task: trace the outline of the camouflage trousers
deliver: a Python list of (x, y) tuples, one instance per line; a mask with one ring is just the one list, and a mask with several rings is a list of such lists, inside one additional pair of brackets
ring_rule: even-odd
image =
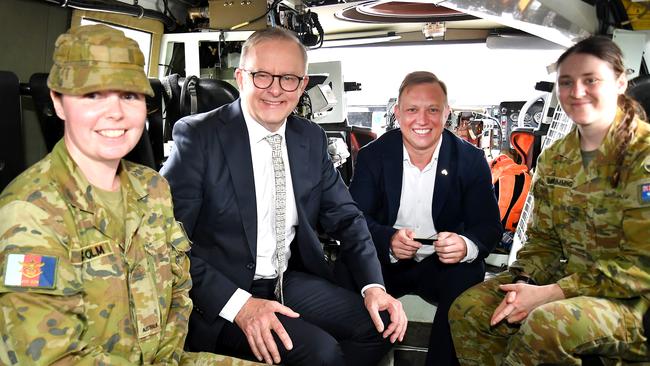
[(220, 355), (204, 352), (184, 352), (181, 359), (180, 365), (183, 366), (260, 366), (265, 364), (240, 359), (233, 357)]
[(554, 365), (582, 365), (581, 355), (598, 355), (606, 365), (616, 365), (629, 362), (650, 361), (650, 352), (643, 332), (641, 319), (648, 305), (643, 300), (616, 300), (583, 296), (547, 303), (533, 310), (521, 324), (510, 324), (505, 321), (490, 327), (491, 316), (506, 294), (498, 288), (499, 284), (511, 283), (512, 275), (506, 272), (471, 288), (458, 297), (451, 306), (449, 318), (453, 341), (461, 365), (510, 365), (515, 366), (549, 364)]

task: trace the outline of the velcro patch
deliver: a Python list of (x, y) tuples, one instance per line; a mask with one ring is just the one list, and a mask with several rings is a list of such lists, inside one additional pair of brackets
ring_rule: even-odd
[(573, 181), (574, 180), (565, 178), (549, 176), (550, 177), (546, 177), (546, 183), (549, 185), (564, 187), (572, 187), (573, 185)]
[(55, 288), (55, 278), (58, 258), (54, 256), (47, 256), (29, 253), (27, 254), (8, 254), (5, 268), (4, 285), (13, 287), (40, 288), (51, 289)]
[(74, 264), (79, 264), (102, 257), (106, 255), (113, 254), (112, 249), (108, 241), (103, 241), (79, 249), (75, 249), (71, 250), (71, 262)]
[(650, 183), (640, 184), (640, 199), (641, 203), (650, 203)]

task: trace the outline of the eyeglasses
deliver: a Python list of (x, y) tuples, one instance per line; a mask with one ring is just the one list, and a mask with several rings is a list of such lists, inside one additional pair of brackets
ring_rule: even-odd
[(304, 80), (304, 76), (300, 77), (292, 74), (276, 75), (263, 71), (259, 71), (255, 72), (247, 70), (241, 69), (252, 76), (253, 83), (257, 88), (262, 89), (268, 89), (273, 83), (275, 78), (278, 78), (281, 89), (287, 92), (292, 92), (298, 89), (300, 83)]

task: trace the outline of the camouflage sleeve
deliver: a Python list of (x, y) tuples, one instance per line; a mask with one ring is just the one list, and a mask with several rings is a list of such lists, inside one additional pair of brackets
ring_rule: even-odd
[(524, 273), (532, 278), (539, 284), (547, 284), (555, 281), (563, 266), (561, 261), (562, 255), (561, 243), (553, 227), (552, 216), (553, 212), (550, 191), (543, 179), (546, 175), (547, 160), (549, 155), (547, 150), (540, 157), (531, 187), (534, 198), (534, 204), (533, 211), (529, 218), (527, 229), (528, 240), (517, 254), (517, 259), (510, 267), (510, 271), (516, 274)]
[(601, 236), (605, 236), (605, 230), (613, 231), (612, 239), (618, 250), (615, 255), (609, 256), (602, 255), (587, 271), (575, 273), (562, 279), (557, 282), (567, 297), (580, 296), (593, 296), (624, 299), (642, 296), (650, 299), (650, 198), (644, 199), (643, 194), (644, 187), (650, 192), (650, 172), (639, 164), (630, 175), (630, 179), (626, 183), (625, 192), (617, 204), (623, 205), (622, 210), (612, 209), (605, 215), (608, 222), (604, 223), (611, 226), (602, 228)]
[(192, 309), (192, 302), (189, 296), (189, 291), (192, 284), (189, 269), (189, 259), (186, 253), (190, 248), (190, 244), (185, 233), (180, 224), (174, 220), (172, 210), (171, 197), (168, 204), (170, 223), (167, 234), (167, 240), (173, 248), (171, 252), (174, 257), (171, 259), (173, 280), (170, 285), (172, 289), (172, 297), (168, 314), (163, 331), (163, 335), (157, 352), (155, 358), (156, 363), (161, 362), (168, 362), (173, 359), (175, 364), (180, 360), (183, 352), (183, 347), (187, 333), (189, 317)]
[[(129, 361), (116, 355), (105, 353), (102, 347), (89, 345), (80, 339), (88, 327), (84, 319), (81, 282), (68, 259), (67, 251), (65, 248), (66, 238), (58, 233), (65, 232), (63, 223), (52, 219), (48, 213), (31, 203), (19, 201), (13, 201), (0, 208), (0, 289), (0, 365), (48, 365), (56, 362), (62, 364), (89, 365), (99, 363), (107, 365), (130, 365)], [(37, 285), (29, 288), (15, 282), (8, 268), (12, 259), (29, 254), (56, 260), (53, 276), (55, 286)]]

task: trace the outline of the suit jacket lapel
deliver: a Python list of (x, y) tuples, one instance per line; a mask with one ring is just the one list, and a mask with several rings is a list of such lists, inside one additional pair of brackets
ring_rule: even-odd
[(442, 144), (439, 153), (433, 197), (432, 212), (432, 217), (435, 222), (443, 206), (453, 177), (456, 173), (456, 167), (452, 165), (452, 141), (444, 141), (450, 137), (443, 137), (447, 132), (443, 130), (440, 143)]
[(383, 165), (383, 179), (385, 183), (385, 187), (387, 198), (388, 224), (393, 225), (396, 221), (397, 216), (400, 204), (403, 175), (403, 148), (402, 135), (398, 130), (393, 137), (391, 135), (391, 140), (384, 152), (382, 160)]
[(219, 122), (223, 125), (219, 130), (218, 138), (219, 137), (227, 165), (229, 169), (246, 237), (252, 254), (256, 255), (257, 227), (257, 218), (256, 197), (250, 144), (248, 132), (241, 109), (240, 101), (238, 100), (230, 105), (227, 111), (222, 116)]
[(306, 139), (302, 136), (304, 128), (303, 121), (294, 118), (290, 115), (287, 119), (287, 123), (285, 132), (288, 156), (292, 180), (292, 184), (298, 212), (300, 213), (300, 198), (308, 194), (307, 190), (308, 186), (304, 179), (309, 176), (309, 154), (310, 156), (309, 146)]

